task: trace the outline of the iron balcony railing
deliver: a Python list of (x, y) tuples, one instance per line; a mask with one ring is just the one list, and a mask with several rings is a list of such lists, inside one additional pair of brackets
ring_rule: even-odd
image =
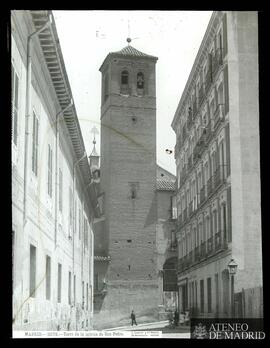
[(207, 182), (207, 194), (208, 196), (211, 195), (212, 191), (213, 191), (213, 187), (212, 182), (212, 180), (213, 182), (212, 177), (210, 177)]
[(192, 118), (192, 114), (191, 110), (189, 110), (187, 120), (187, 127), (189, 131), (192, 125), (193, 119)]
[(195, 262), (199, 261), (200, 259), (200, 251), (198, 246), (196, 247), (195, 248), (195, 253), (194, 251), (195, 257)]
[(187, 166), (189, 172), (192, 167), (192, 155), (190, 155), (188, 159), (188, 161)]
[(201, 106), (204, 100), (204, 94), (203, 85), (201, 85), (198, 91), (198, 100), (199, 106)]
[(208, 70), (205, 77), (205, 92), (206, 94), (209, 90), (212, 83), (212, 73), (211, 69), (208, 69)]
[(186, 166), (185, 165), (182, 169), (181, 173), (180, 174), (180, 187), (183, 185), (187, 177), (188, 171)]
[(206, 256), (206, 242), (202, 242), (200, 246), (200, 250), (201, 258), (205, 258)]
[(192, 116), (194, 120), (196, 116), (198, 111), (197, 105), (197, 101), (195, 96), (195, 99), (193, 103), (192, 112)]
[(187, 219), (187, 208), (185, 208), (183, 212), (183, 221), (186, 221)]
[(210, 139), (211, 139), (211, 134), (212, 136), (211, 129), (211, 122), (207, 122), (209, 123), (205, 126), (203, 134), (204, 134), (204, 140), (206, 144), (208, 144)]
[(204, 149), (205, 142), (204, 139), (204, 134), (202, 134), (195, 146), (193, 152), (193, 159), (195, 165), (195, 163), (200, 157), (201, 159), (201, 155)]
[(213, 117), (214, 115), (213, 120), (213, 130), (215, 130), (220, 123), (221, 123), (224, 118), (224, 104), (218, 104), (215, 111)]
[(220, 249), (222, 244), (221, 235), (221, 231), (220, 231), (216, 233), (215, 234), (215, 250), (216, 250)]
[(192, 200), (189, 204), (188, 208), (189, 216), (190, 217), (192, 215), (193, 211), (193, 204)]
[(219, 49), (215, 50), (215, 54), (212, 58), (212, 71), (213, 77), (216, 76), (216, 75), (223, 63), (223, 59), (222, 48), (217, 48)]
[(203, 204), (206, 198), (205, 191), (205, 186), (203, 186), (200, 190), (200, 204)]
[(209, 237), (211, 238), (208, 238), (207, 243), (207, 255), (211, 254), (213, 251), (213, 237)]
[(217, 253), (228, 248), (228, 243), (224, 240), (222, 240), (222, 231), (218, 231), (215, 235), (211, 237), (205, 242), (205, 241), (200, 244), (200, 246), (197, 246), (186, 255), (179, 259), (178, 260), (178, 272), (182, 272), (187, 270), (194, 265), (213, 256)]

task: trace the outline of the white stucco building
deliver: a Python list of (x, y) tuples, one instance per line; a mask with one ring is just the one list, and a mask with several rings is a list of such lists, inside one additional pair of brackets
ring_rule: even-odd
[(12, 97), (12, 225), (13, 249), (13, 330), (86, 330), (92, 328), (93, 306), (93, 248), (94, 244), (92, 226), (94, 211), (88, 189), (91, 178), (91, 174), (75, 107), (72, 101), (72, 94), (65, 68), (55, 24), (51, 11), (11, 11)]

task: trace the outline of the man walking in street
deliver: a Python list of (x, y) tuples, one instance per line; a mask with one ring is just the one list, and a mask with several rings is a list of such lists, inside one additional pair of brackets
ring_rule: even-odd
[(134, 311), (135, 310), (132, 310), (131, 315), (131, 320), (132, 322), (131, 323), (132, 327), (134, 323), (135, 323), (137, 327), (136, 317)]

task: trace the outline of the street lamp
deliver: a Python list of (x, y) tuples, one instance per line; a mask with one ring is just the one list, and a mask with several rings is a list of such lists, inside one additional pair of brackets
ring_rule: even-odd
[(238, 264), (237, 266), (237, 263), (233, 260), (235, 259), (231, 259), (231, 260), (228, 265), (228, 270), (231, 277), (231, 317), (234, 317), (234, 283), (234, 277), (237, 271)]

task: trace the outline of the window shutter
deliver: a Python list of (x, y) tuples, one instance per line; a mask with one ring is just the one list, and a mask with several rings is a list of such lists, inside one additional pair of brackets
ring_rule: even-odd
[(36, 127), (35, 114), (33, 114), (33, 125), (32, 142), (32, 170), (35, 174), (35, 145), (36, 131)]
[(227, 175), (226, 174), (227, 178), (230, 174), (230, 136), (229, 131), (230, 133), (229, 124), (227, 124), (225, 128), (225, 132), (226, 148), (226, 167)]
[(225, 103), (225, 116), (229, 111), (229, 96), (228, 79), (228, 66), (226, 65), (224, 69), (224, 87)]
[(227, 14), (225, 13), (222, 20), (223, 24), (223, 59), (227, 54)]
[(230, 186), (227, 190), (227, 206), (228, 212), (227, 216), (228, 226), (227, 225), (228, 233), (227, 231), (228, 241), (231, 242), (232, 240), (232, 234), (231, 217), (231, 189)]
[(38, 164), (38, 154), (39, 138), (39, 122), (37, 118), (36, 119), (36, 143), (35, 152), (36, 150), (35, 155), (35, 173), (37, 176)]

